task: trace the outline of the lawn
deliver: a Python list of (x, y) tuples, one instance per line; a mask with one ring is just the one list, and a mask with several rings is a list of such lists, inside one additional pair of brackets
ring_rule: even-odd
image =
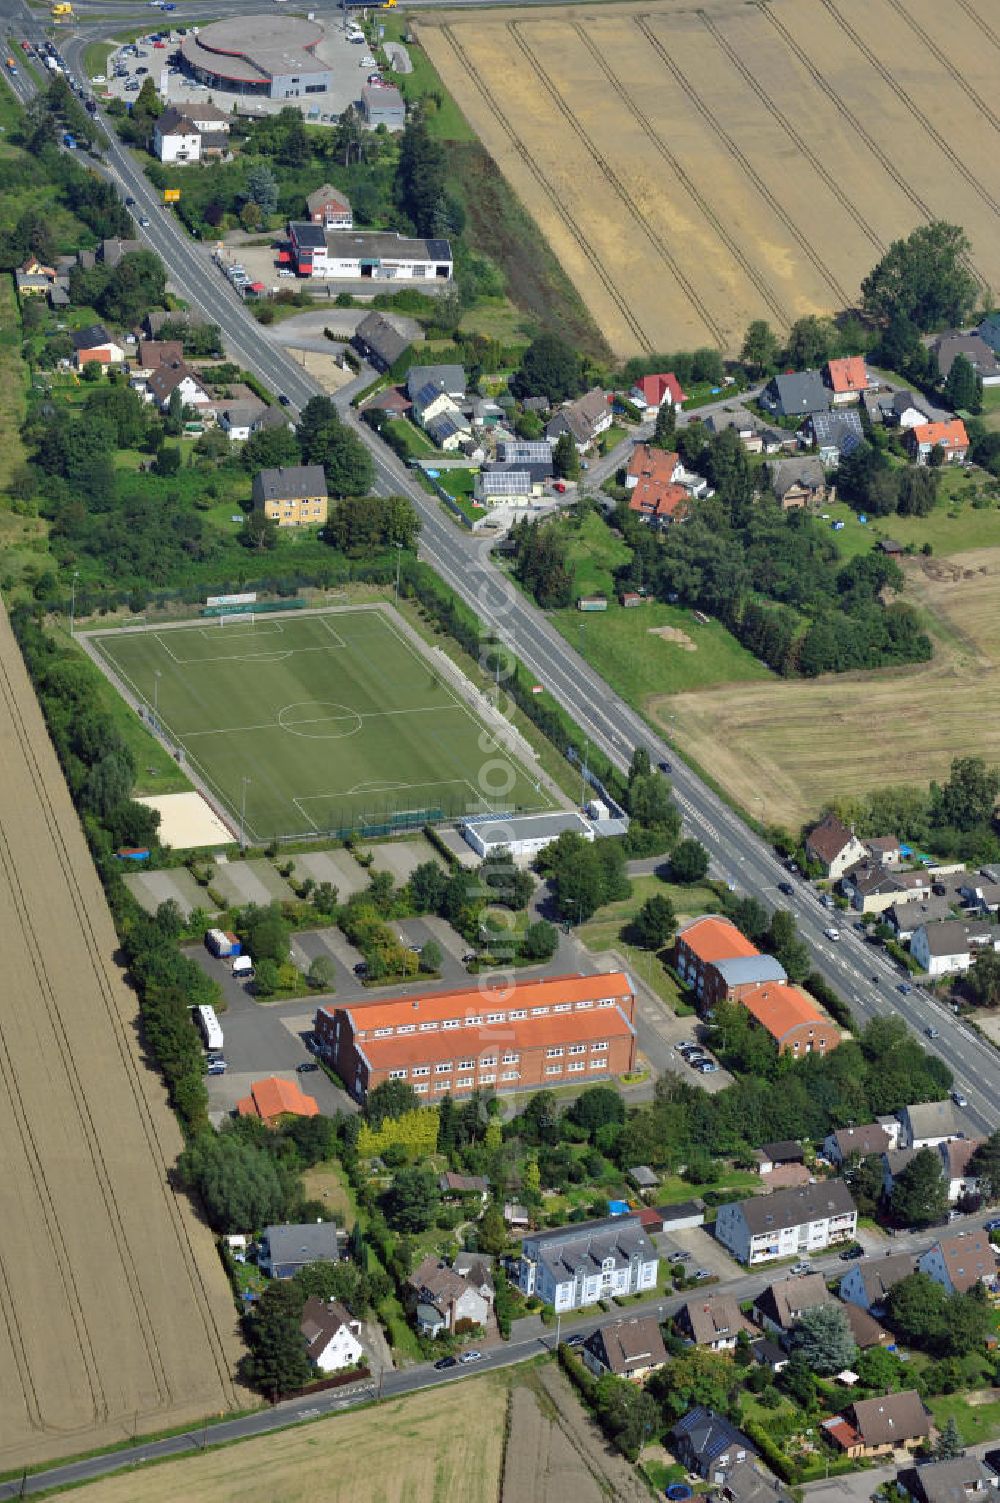
[(140, 1487), (132, 1471), (90, 1485), (90, 1491), (80, 1494), (90, 1503), (130, 1503), (140, 1494), (144, 1503), (227, 1503), (253, 1495), (286, 1503), (309, 1503), (320, 1497), (327, 1503), (402, 1503), (496, 1503), (502, 1469), (509, 1379), (504, 1374), (486, 1375), (382, 1403), (230, 1446), (193, 1455), (143, 1471)]
[(771, 672), (743, 647), (715, 620), (700, 625), (689, 610), (650, 600), (636, 608), (624, 609), (612, 600), (606, 612), (583, 615), (573, 607), (553, 613), (552, 619), (565, 638), (636, 708), (643, 711), (650, 698), (740, 681), (773, 679)]
[(614, 534), (595, 511), (587, 511), (579, 528), (567, 529), (564, 534), (569, 544), (569, 564), (573, 572), (575, 595), (602, 593), (610, 598), (614, 597), (614, 584), (613, 571), (627, 563), (631, 556), (631, 551), (624, 540)]
[(955, 1419), (963, 1444), (969, 1445), (994, 1438), (1000, 1434), (1000, 1399), (989, 1399), (981, 1404), (973, 1401), (980, 1396), (984, 1396), (996, 1390), (980, 1390), (977, 1394), (957, 1393), (928, 1399), (927, 1403), (937, 1427), (942, 1429), (950, 1417)]
[(0, 276), (0, 490), (7, 487), (15, 469), (24, 459), (19, 429), (25, 413), (28, 373), (20, 353), (21, 325), (16, 304), (12, 277)]
[(620, 954), (637, 978), (644, 982), (675, 1015), (691, 1015), (692, 1009), (685, 1000), (677, 983), (654, 953), (621, 940), (620, 931), (649, 896), (662, 895), (670, 898), (679, 919), (708, 911), (718, 911), (718, 901), (711, 889), (700, 887), (683, 888), (661, 881), (658, 877), (651, 875), (632, 878), (633, 891), (631, 898), (604, 906), (576, 932), (587, 948), (597, 953), (613, 950)]
[[(825, 505), (824, 510), (832, 520), (845, 521), (845, 530), (832, 535), (842, 557), (846, 560), (870, 551), (882, 539), (893, 539), (918, 551), (928, 542), (935, 556), (948, 556), (956, 553), (1000, 544), (1000, 510), (995, 503), (979, 508), (972, 506), (972, 499), (991, 480), (980, 471), (955, 467), (941, 472), (939, 502), (926, 517), (903, 517), (895, 514), (870, 519), (867, 524), (861, 524), (852, 508), (842, 502)], [(998, 400), (997, 413), (1000, 427), (1000, 404)]]
[[(391, 79), (411, 105), (419, 100), (425, 100), (427, 125), (430, 135), (449, 141), (474, 141), (475, 135), (451, 95), (446, 89), (437, 71), (420, 44), (415, 42), (407, 45), (407, 51), (412, 64), (412, 73), (398, 74), (390, 70)], [(401, 42), (409, 30), (409, 22), (401, 16), (392, 16), (380, 11), (378, 18), (384, 29), (386, 41)]]
[(331, 1214), (340, 1214), (346, 1227), (350, 1229), (357, 1218), (357, 1206), (351, 1189), (338, 1162), (330, 1160), (315, 1165), (305, 1170), (302, 1176), (303, 1193), (305, 1197), (322, 1201)]
[(96, 634), (92, 644), (151, 713), (154, 706), (166, 738), (202, 776), (237, 819), (245, 800), (246, 831), (256, 843), (273, 837), (375, 830), (404, 816), (413, 823), (485, 808), (551, 808), (552, 800), (490, 737), (482, 722), (403, 632), (388, 611), (352, 610), (218, 624), (215, 620), (173, 629)]
[(983, 389), (981, 417), (988, 431), (996, 431), (1000, 426), (1000, 387), (991, 387)]
[(404, 418), (396, 418), (388, 421), (384, 427), (384, 431), (392, 435), (404, 445), (408, 457), (430, 457), (437, 453), (436, 449), (412, 422)]

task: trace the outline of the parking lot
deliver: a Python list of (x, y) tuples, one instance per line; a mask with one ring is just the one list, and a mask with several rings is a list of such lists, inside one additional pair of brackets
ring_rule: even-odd
[[(178, 45), (187, 29), (153, 26), (150, 32), (133, 43), (123, 45), (109, 56), (105, 78), (97, 86), (106, 98), (134, 99), (146, 77), (151, 77), (164, 103), (180, 107), (196, 101), (209, 101), (222, 110), (250, 117), (277, 113), (290, 101), (233, 93), (189, 79), (175, 60)], [(349, 41), (344, 21), (337, 20), (328, 25), (315, 53), (331, 69), (332, 89), (310, 96), (303, 116), (312, 124), (333, 125), (348, 106), (360, 107), (361, 89), (372, 71), (368, 45)]]

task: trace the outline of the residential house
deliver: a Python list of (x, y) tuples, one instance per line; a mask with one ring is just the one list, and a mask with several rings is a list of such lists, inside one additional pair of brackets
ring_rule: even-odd
[(629, 499), (629, 510), (642, 520), (657, 528), (682, 521), (690, 514), (690, 494), (682, 485), (674, 483), (664, 485), (648, 480), (640, 480), (631, 493)]
[(250, 1094), (237, 1102), (236, 1111), (239, 1116), (255, 1117), (271, 1128), (277, 1128), (288, 1117), (299, 1117), (310, 1118), (319, 1115), (319, 1107), (314, 1098), (305, 1094), (295, 1080), (289, 1081), (276, 1077), (251, 1082)]
[(442, 394), (439, 400), (438, 410), (431, 416), (424, 415), (423, 427), (431, 441), (445, 452), (452, 452), (465, 447), (471, 443), (471, 426), (468, 420), (452, 400)]
[(762, 425), (754, 415), (743, 409), (726, 409), (721, 412), (711, 414), (704, 422), (704, 429), (713, 436), (731, 430), (736, 433), (747, 453), (760, 454), (764, 452), (764, 439)]
[(790, 1360), (789, 1354), (781, 1345), (766, 1337), (760, 1337), (753, 1341), (750, 1348), (753, 1359), (758, 1365), (766, 1367), (775, 1376), (779, 1375), (787, 1366)]
[(885, 399), (883, 409), (883, 420), (887, 426), (897, 427), (904, 431), (926, 423), (930, 418), (925, 399), (908, 390), (893, 392)]
[(326, 1006), (316, 1010), (315, 1030), (319, 1052), (334, 1068), (359, 1102), (364, 1103), (371, 1088), (387, 1079), (411, 1081), (416, 1094), (434, 1101), (446, 1094), (462, 1098), (477, 1088), (497, 1087), (503, 1092), (579, 1081), (583, 1085), (631, 1070), (635, 1056), (634, 995), (630, 979), (622, 971), (585, 976), (569, 975), (515, 982), (508, 987), (482, 987)]
[[(897, 867), (901, 860), (901, 847), (897, 836), (872, 837), (864, 840), (865, 848), (871, 860), (885, 867)], [(890, 554), (899, 545), (889, 544)], [(882, 552), (886, 552), (886, 539), (881, 545)]]
[(111, 237), (103, 240), (99, 249), (98, 258), (103, 264), (112, 268), (117, 267), (125, 256), (144, 250), (144, 246), (140, 240), (120, 237)]
[(996, 915), (1000, 909), (1000, 883), (979, 877), (967, 878), (960, 887), (959, 891), (962, 901), (967, 907), (976, 909), (983, 914)]
[(788, 417), (807, 417), (813, 413), (827, 411), (831, 404), (831, 393), (825, 385), (819, 371), (812, 370), (800, 373), (785, 373), (774, 376), (761, 393), (760, 405), (777, 416)]
[(438, 1181), (439, 1189), (445, 1197), (460, 1197), (466, 1195), (475, 1195), (485, 1199), (489, 1189), (489, 1180), (483, 1175), (463, 1175), (448, 1171), (441, 1174)]
[(920, 1149), (926, 1147), (936, 1147), (942, 1143), (963, 1136), (956, 1119), (954, 1103), (948, 1099), (942, 1101), (909, 1105), (903, 1108), (899, 1115), (901, 1124), (900, 1143), (903, 1148)]
[(757, 958), (759, 953), (755, 947), (730, 920), (717, 915), (707, 915), (689, 921), (679, 929), (675, 941), (675, 964), (684, 984), (694, 991), (700, 1003), (708, 1007), (727, 996), (727, 989), (716, 969), (718, 961), (742, 958)]
[(415, 365), (410, 368), (406, 380), (406, 390), (418, 419), (425, 406), (435, 398), (443, 394), (457, 404), (464, 400), (467, 387), (467, 378), (463, 367), (458, 364), (437, 364), (433, 365)]
[(858, 1127), (851, 1127), (829, 1133), (823, 1144), (823, 1156), (836, 1166), (840, 1165), (854, 1156), (865, 1157), (888, 1152), (892, 1145), (890, 1134), (879, 1124), (873, 1123)]
[(772, 1038), (780, 1054), (788, 1053), (799, 1058), (812, 1053), (828, 1054), (842, 1042), (840, 1029), (813, 1001), (802, 989), (787, 982), (765, 982), (757, 985), (741, 987), (735, 999)]
[(772, 493), (784, 512), (822, 504), (827, 496), (827, 477), (822, 462), (817, 457), (805, 456), (800, 458), (776, 460), (769, 463), (768, 470)]
[(977, 1498), (985, 1503), (997, 1498), (994, 1476), (979, 1458), (971, 1455), (964, 1455), (951, 1460), (931, 1461), (918, 1466), (901, 1470), (897, 1473), (896, 1485), (912, 1503), (976, 1503)]
[(353, 215), (350, 202), (346, 195), (327, 182), (307, 196), (306, 203), (308, 216), (313, 223), (322, 225), (326, 229), (353, 229)]
[(546, 437), (554, 442), (565, 433), (570, 434), (578, 451), (583, 454), (597, 438), (611, 426), (613, 417), (611, 404), (605, 391), (598, 387), (594, 387), (578, 399), (564, 404), (550, 419), (545, 430)]
[(792, 1495), (778, 1479), (748, 1459), (727, 1469), (722, 1476), (718, 1496), (725, 1503), (792, 1503)]
[(188, 310), (154, 310), (146, 313), (143, 322), (143, 328), (150, 339), (158, 339), (161, 331), (168, 324), (191, 329), (204, 326), (206, 321), (203, 316), (196, 311)]
[(787, 981), (787, 975), (780, 963), (774, 956), (757, 954), (752, 956), (738, 956), (715, 961), (713, 968), (714, 975), (708, 978), (714, 988), (719, 986), (719, 995), (727, 1000), (738, 1000), (744, 991), (766, 983), (782, 983)]
[(875, 1259), (866, 1259), (855, 1262), (841, 1280), (838, 1290), (841, 1300), (875, 1315), (884, 1313), (888, 1296), (892, 1288), (916, 1271), (916, 1258), (908, 1253), (898, 1253)]
[(980, 1186), (978, 1178), (969, 1172), (970, 1160), (986, 1140), (981, 1138), (962, 1138), (947, 1141), (938, 1145), (945, 1180), (947, 1185), (949, 1203), (954, 1204), (964, 1197), (978, 1195)]
[(493, 1273), (493, 1259), (491, 1255), (463, 1251), (456, 1254), (452, 1261), (452, 1270), (474, 1288), (491, 1308), (495, 1301), (495, 1283)]
[(773, 1194), (720, 1206), (717, 1213), (716, 1237), (739, 1261), (751, 1266), (778, 1258), (814, 1252), (853, 1239), (857, 1229), (857, 1211), (846, 1185), (840, 1180), (780, 1190)]
[(657, 411), (664, 405), (668, 404), (678, 411), (687, 399), (675, 375), (671, 372), (643, 376), (636, 381), (629, 392), (629, 400), (647, 417)]
[(883, 914), (883, 919), (893, 930), (897, 941), (904, 944), (911, 940), (915, 930), (924, 925), (934, 925), (954, 918), (954, 911), (948, 898), (932, 896), (923, 899), (902, 901), (898, 898)]
[(1000, 363), (992, 346), (977, 333), (966, 334), (954, 332), (943, 335), (933, 343), (931, 347), (936, 357), (941, 380), (946, 380), (956, 357), (961, 354), (969, 363), (984, 387), (1000, 385)]
[[(929, 1438), (932, 1426), (931, 1417), (915, 1389), (874, 1398), (854, 1401), (844, 1419), (823, 1422), (827, 1433), (847, 1454), (855, 1458), (868, 1458), (890, 1454), (898, 1448), (912, 1449)], [(836, 1429), (838, 1424), (851, 1433)]]
[(253, 432), (255, 422), (267, 409), (264, 403), (257, 401), (241, 401), (226, 402), (218, 410), (218, 425), (227, 435), (231, 442), (240, 442), (248, 440)]
[(554, 474), (552, 451), (552, 446), (545, 441), (518, 440), (500, 440), (497, 445), (497, 461), (491, 468), (496, 469), (504, 468), (509, 469), (515, 468), (528, 471), (533, 485), (541, 484), (550, 479)]
[(342, 1257), (346, 1236), (333, 1222), (312, 1222), (300, 1224), (270, 1225), (261, 1235), (258, 1254), (258, 1264), (266, 1276), (277, 1278), (290, 1278), (302, 1268), (318, 1261), (337, 1261)]
[(820, 1273), (791, 1277), (769, 1284), (754, 1300), (752, 1313), (755, 1321), (766, 1332), (787, 1338), (807, 1310), (836, 1303)]
[(729, 1470), (757, 1454), (749, 1440), (728, 1420), (702, 1405), (697, 1405), (680, 1419), (669, 1434), (669, 1448), (686, 1470), (710, 1481), (721, 1481)]
[(840, 879), (846, 871), (864, 858), (865, 849), (862, 843), (848, 827), (833, 813), (828, 813), (812, 829), (806, 838), (805, 849), (807, 858), (821, 866), (826, 877), (835, 881)]
[(918, 1150), (909, 1147), (891, 1149), (882, 1155), (883, 1189), (886, 1196), (891, 1195), (897, 1179), (908, 1167)]
[(535, 1295), (561, 1312), (596, 1304), (600, 1299), (655, 1290), (660, 1255), (634, 1213), (525, 1235), (518, 1265), (517, 1282), (523, 1295)]
[(951, 919), (936, 923), (925, 923), (915, 930), (910, 941), (910, 952), (922, 970), (932, 977), (963, 972), (969, 969), (976, 953), (984, 949), (1000, 949), (1000, 927), (985, 921), (971, 921)]
[(995, 312), (988, 315), (974, 332), (996, 353), (1000, 351), (1000, 313)]
[(134, 368), (149, 373), (163, 365), (175, 367), (184, 363), (183, 341), (177, 340), (158, 341), (139, 338), (136, 363)]
[(74, 348), (74, 362), (78, 370), (88, 363), (95, 362), (106, 366), (122, 364), (125, 358), (124, 347), (109, 332), (103, 324), (97, 324), (72, 332), (71, 337)]
[(310, 526), (321, 527), (326, 523), (328, 512), (328, 494), (325, 474), (322, 465), (302, 465), (264, 469), (254, 476), (252, 486), (252, 497), (254, 508), (276, 522), (279, 527)]
[(715, 1351), (729, 1351), (735, 1349), (740, 1331), (750, 1336), (756, 1335), (754, 1328), (743, 1315), (736, 1299), (731, 1296), (718, 1295), (691, 1299), (681, 1309), (675, 1318), (679, 1330), (690, 1336), (695, 1345), (705, 1347)]
[(940, 422), (929, 422), (909, 428), (904, 436), (909, 457), (922, 466), (929, 463), (932, 450), (939, 449), (943, 454), (945, 464), (964, 463), (968, 453), (969, 441), (964, 422), (958, 418)]
[(969, 1292), (981, 1283), (992, 1290), (996, 1287), (998, 1269), (997, 1254), (985, 1230), (976, 1229), (944, 1236), (918, 1258), (918, 1269), (939, 1283), (949, 1294)]
[(663, 450), (647, 444), (636, 444), (626, 467), (625, 489), (630, 492), (629, 509), (654, 525), (661, 526), (686, 514), (690, 496), (678, 477), (684, 472), (676, 452)]
[(477, 473), (474, 483), (474, 496), (483, 506), (529, 506), (543, 494), (542, 484), (534, 485), (529, 471), (516, 468), (491, 468)]
[(359, 1338), (362, 1324), (338, 1301), (325, 1302), (317, 1296), (311, 1296), (304, 1304), (300, 1326), (310, 1360), (322, 1374), (328, 1374), (354, 1367), (363, 1360), (364, 1350)]
[(424, 1334), (435, 1338), (443, 1332), (458, 1333), (477, 1327), (486, 1328), (494, 1299), (485, 1296), (475, 1283), (433, 1255), (429, 1255), (411, 1272), (406, 1281), (408, 1301), (418, 1328)]
[(871, 1315), (857, 1304), (847, 1302), (843, 1309), (856, 1345), (862, 1352), (874, 1348), (883, 1348), (894, 1344), (894, 1337)]
[(374, 312), (367, 315), (359, 324), (352, 338), (351, 342), (364, 359), (378, 371), (388, 371), (409, 348), (411, 341), (397, 330), (382, 313)]
[(827, 469), (836, 467), (841, 459), (853, 453), (864, 440), (864, 432), (858, 410), (851, 408), (812, 415), (805, 424), (803, 434), (809, 444), (815, 444), (821, 464)]
[(824, 368), (825, 381), (830, 390), (834, 407), (857, 403), (865, 392), (870, 390), (878, 384), (867, 370), (864, 356), (854, 356), (829, 361)]
[(177, 390), (182, 406), (204, 407), (211, 403), (211, 394), (199, 376), (182, 361), (169, 364), (162, 364), (153, 369), (143, 383), (147, 399), (151, 401), (162, 411), (168, 411), (172, 395)]
[(919, 900), (931, 896), (932, 880), (926, 869), (920, 868), (910, 871), (886, 868), (881, 862), (868, 860), (851, 869), (841, 878), (840, 889), (855, 911), (865, 913), (882, 913), (897, 903)]
[(201, 161), (201, 133), (193, 120), (180, 107), (169, 107), (154, 121), (153, 134), (153, 152), (162, 163), (174, 164)]
[(405, 102), (401, 93), (396, 87), (384, 84), (372, 85), (362, 86), (361, 95), (362, 114), (367, 128), (374, 129), (383, 126), (390, 131), (399, 131), (405, 129)]
[(659, 1325), (655, 1316), (633, 1317), (618, 1320), (601, 1327), (584, 1342), (581, 1355), (585, 1366), (598, 1378), (608, 1375), (640, 1382), (666, 1363), (668, 1358)]

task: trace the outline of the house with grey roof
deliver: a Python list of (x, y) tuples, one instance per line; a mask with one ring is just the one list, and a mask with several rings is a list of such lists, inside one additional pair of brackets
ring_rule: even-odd
[(415, 365), (410, 368), (406, 381), (406, 392), (416, 409), (433, 396), (444, 394), (456, 402), (463, 401), (467, 387), (466, 373), (460, 364), (438, 364), (434, 365)]
[(598, 1303), (600, 1299), (655, 1290), (660, 1255), (643, 1228), (637, 1213), (528, 1234), (523, 1240), (517, 1275), (518, 1288), (527, 1296), (534, 1295), (562, 1312)]
[(755, 1299), (753, 1305), (754, 1320), (766, 1332), (786, 1337), (807, 1311), (835, 1302), (822, 1275), (818, 1273), (778, 1280), (766, 1287)]
[(820, 458), (812, 456), (803, 456), (770, 461), (768, 471), (772, 493), (782, 510), (787, 511), (818, 505), (826, 499), (828, 487), (826, 472)]
[(401, 93), (395, 86), (380, 84), (363, 86), (361, 92), (362, 113), (366, 125), (373, 130), (381, 126), (391, 131), (402, 130), (405, 126), (405, 102)]
[(933, 895), (913, 901), (903, 901), (899, 897), (883, 914), (884, 921), (893, 929), (898, 942), (903, 943), (910, 941), (917, 928), (946, 921), (954, 917), (953, 905), (947, 898)]
[(875, 1122), (864, 1126), (846, 1128), (830, 1133), (823, 1142), (823, 1154), (831, 1163), (838, 1165), (856, 1155), (862, 1157), (885, 1153), (892, 1147), (891, 1137), (884, 1127)]
[(815, 370), (798, 373), (785, 373), (774, 376), (761, 393), (760, 405), (780, 417), (807, 417), (814, 413), (829, 411), (832, 395), (824, 383), (820, 372)]
[(904, 430), (920, 425), (930, 420), (931, 406), (923, 397), (909, 390), (899, 390), (890, 392), (866, 393), (863, 400), (866, 411), (873, 424), (879, 424)]
[(937, 359), (938, 368), (942, 380), (946, 380), (956, 356), (963, 355), (984, 387), (1000, 385), (1000, 363), (992, 346), (978, 334), (964, 334), (960, 332), (952, 332), (940, 336), (931, 347)]
[(723, 1503), (793, 1503), (792, 1495), (780, 1481), (752, 1460), (748, 1459), (726, 1470), (719, 1486), (719, 1497)]
[(779, 1190), (771, 1194), (720, 1206), (717, 1213), (716, 1237), (740, 1262), (752, 1266), (779, 1258), (805, 1255), (855, 1238), (857, 1225), (857, 1211), (847, 1186), (841, 1181), (836, 1180)]
[(389, 370), (409, 348), (411, 341), (397, 330), (382, 313), (374, 312), (369, 314), (359, 323), (351, 340), (352, 346), (376, 369), (382, 371)]
[(406, 1283), (408, 1302), (418, 1328), (424, 1334), (435, 1337), (446, 1331), (454, 1333), (475, 1326), (486, 1328), (493, 1302), (492, 1279), (485, 1294), (481, 1285), (433, 1255), (428, 1255), (408, 1277)]
[(899, 1114), (901, 1124), (900, 1143), (902, 1147), (917, 1149), (928, 1147), (936, 1147), (941, 1143), (964, 1135), (957, 1122), (954, 1103), (948, 1099), (942, 1101), (906, 1105)]
[(669, 1434), (670, 1449), (687, 1471), (692, 1472), (708, 1481), (721, 1482), (728, 1471), (757, 1454), (752, 1444), (728, 1419), (701, 1405), (697, 1405), (680, 1419)]
[(963, 972), (969, 969), (977, 951), (984, 949), (1000, 950), (1000, 927), (987, 921), (969, 921), (954, 919), (921, 925), (913, 934), (910, 944), (910, 952), (922, 970), (932, 977)]
[(897, 1489), (914, 1503), (978, 1503), (989, 1503), (997, 1498), (994, 1475), (977, 1456), (965, 1455), (951, 1460), (931, 1461), (918, 1466), (901, 1469), (896, 1476)]
[(605, 391), (599, 387), (595, 387), (574, 401), (565, 403), (550, 419), (545, 430), (546, 437), (554, 443), (564, 434), (570, 434), (578, 451), (582, 453), (605, 431), (610, 427), (613, 419), (612, 408)]
[(916, 1258), (910, 1253), (898, 1253), (875, 1259), (866, 1259), (855, 1262), (841, 1280), (838, 1293), (842, 1301), (855, 1305), (872, 1314), (879, 1315), (884, 1311), (889, 1293), (894, 1286), (916, 1271)]
[(811, 414), (806, 423), (803, 430), (808, 442), (816, 446), (819, 459), (825, 468), (835, 468), (841, 458), (852, 454), (865, 439), (859, 410), (855, 407)]
[(333, 1222), (309, 1222), (311, 1223), (274, 1225), (267, 1227), (261, 1235), (258, 1253), (258, 1265), (268, 1277), (290, 1278), (302, 1268), (317, 1261), (338, 1261), (342, 1256), (346, 1236)]

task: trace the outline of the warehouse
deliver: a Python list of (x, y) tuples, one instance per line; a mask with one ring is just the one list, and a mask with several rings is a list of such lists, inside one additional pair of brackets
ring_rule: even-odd
[(588, 842), (595, 839), (593, 827), (577, 812), (558, 811), (534, 815), (499, 817), (492, 816), (467, 820), (462, 827), (462, 834), (473, 850), (483, 857), (507, 850), (515, 858), (533, 856), (566, 832), (575, 833)]
[(634, 990), (626, 972), (591, 975), (567, 975), (539, 980), (318, 1008), (314, 1028), (318, 1052), (362, 1105), (372, 1088), (388, 1080), (408, 1081), (417, 1095), (431, 1102), (445, 1095), (460, 1097), (482, 1087), (507, 1092), (565, 1083), (582, 1085), (629, 1072), (635, 1064)]
[(190, 30), (180, 41), (180, 55), (184, 71), (208, 87), (232, 93), (286, 101), (325, 93), (333, 87), (330, 68), (313, 54), (325, 33), (317, 23), (284, 14), (232, 17)]
[(405, 237), (393, 232), (331, 230), (309, 222), (292, 221), (288, 227), (293, 263), (299, 275), (332, 280), (406, 281), (449, 282), (453, 275), (453, 254), (448, 240)]

